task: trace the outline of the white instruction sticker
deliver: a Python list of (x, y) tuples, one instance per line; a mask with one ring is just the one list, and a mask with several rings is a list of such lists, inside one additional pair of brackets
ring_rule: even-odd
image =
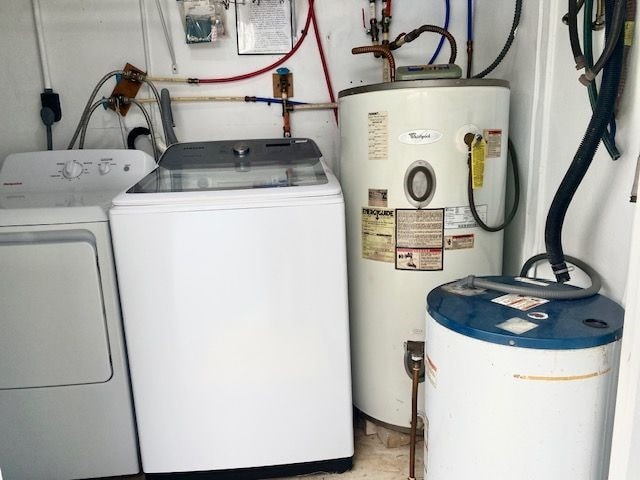
[(529, 310), (538, 306), (549, 302), (549, 300), (540, 298), (527, 296), (516, 294), (507, 294), (491, 300), (492, 302), (513, 308), (518, 310), (525, 311)]
[(496, 325), (496, 327), (509, 332), (517, 335), (521, 335), (534, 329), (538, 327), (537, 324), (521, 318), (513, 317), (501, 323)]
[[(477, 224), (474, 219), (471, 210), (469, 206), (462, 206), (458, 207), (447, 207), (445, 210), (445, 217), (444, 228), (449, 229), (472, 228), (477, 227)], [(486, 223), (487, 221), (487, 216), (488, 206), (485, 204), (481, 205), (477, 205), (476, 210), (481, 220)]]
[(443, 230), (444, 214), (443, 209), (396, 209), (396, 247), (419, 248), (443, 248), (444, 234)]
[(388, 112), (384, 111), (379, 112), (372, 112), (368, 113), (368, 156), (369, 160), (384, 160), (388, 159)]

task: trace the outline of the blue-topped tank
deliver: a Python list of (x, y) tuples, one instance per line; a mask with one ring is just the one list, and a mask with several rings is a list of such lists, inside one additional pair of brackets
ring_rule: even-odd
[[(453, 282), (435, 288), (427, 296), (425, 388), (425, 478), (432, 480), (487, 479), (496, 480), (601, 480), (607, 476), (624, 312), (618, 304), (602, 295), (576, 300), (553, 300), (465, 287), (462, 282)], [(571, 289), (575, 287), (537, 279), (498, 276), (487, 278), (497, 282), (541, 289)]]
[[(427, 296), (428, 313), (439, 323), (447, 328), (466, 336), (493, 343), (529, 348), (560, 350), (587, 348), (607, 344), (620, 338), (622, 334), (624, 311), (620, 305), (601, 295), (575, 300), (551, 300), (537, 299), (492, 291), (462, 287), (458, 281), (438, 287), (431, 291)], [(486, 278), (502, 283), (526, 287), (533, 281), (538, 288), (571, 289), (575, 287), (544, 280), (535, 280), (502, 276)]]

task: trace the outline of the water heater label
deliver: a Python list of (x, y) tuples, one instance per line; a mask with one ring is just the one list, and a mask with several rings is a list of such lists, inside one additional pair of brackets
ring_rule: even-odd
[(369, 160), (384, 160), (388, 159), (388, 112), (384, 111), (372, 112), (368, 113), (368, 156)]
[(388, 191), (385, 189), (368, 189), (368, 205), (371, 207), (382, 207), (386, 208), (388, 205)]
[[(461, 206), (459, 207), (447, 207), (445, 210), (445, 223), (444, 228), (448, 229), (473, 228), (477, 226), (469, 206)], [(484, 222), (487, 222), (487, 216), (488, 206), (485, 204), (481, 205), (477, 205), (476, 208), (478, 215)]]
[(527, 296), (516, 294), (507, 294), (490, 300), (495, 303), (513, 308), (522, 311), (526, 311), (549, 302), (549, 300), (540, 298)]
[(537, 324), (521, 318), (514, 317), (496, 325), (496, 327), (509, 332), (517, 335), (521, 335), (525, 333), (538, 327)]
[(438, 271), (443, 270), (443, 248), (428, 249), (412, 248), (396, 248), (396, 270), (428, 271)]
[(430, 144), (434, 143), (438, 141), (442, 138), (443, 134), (438, 131), (430, 129), (420, 129), (418, 130), (414, 130), (403, 133), (398, 137), (399, 141), (406, 144), (415, 145), (419, 145)]
[(443, 269), (444, 229), (444, 209), (396, 209), (396, 269), (401, 270), (428, 271), (438, 271)]
[(451, 250), (472, 249), (474, 246), (474, 241), (475, 237), (474, 234), (466, 234), (462, 235), (451, 235), (445, 236), (445, 250)]
[(397, 219), (396, 224), (396, 246), (410, 248), (443, 248), (444, 234), (444, 209), (396, 209), (396, 215)]
[(362, 231), (362, 258), (372, 260), (393, 263), (395, 260), (395, 211), (391, 209), (364, 207), (362, 211), (361, 225)]

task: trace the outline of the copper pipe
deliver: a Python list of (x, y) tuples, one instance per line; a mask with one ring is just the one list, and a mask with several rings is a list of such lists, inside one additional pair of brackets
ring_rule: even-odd
[(389, 64), (390, 74), (390, 81), (393, 82), (395, 81), (395, 61), (393, 55), (389, 49), (386, 45), (374, 45), (368, 46), (356, 47), (352, 49), (351, 53), (355, 55), (359, 54), (370, 53), (378, 53), (385, 57)]
[(409, 480), (415, 480), (416, 447), (417, 429), (417, 423), (418, 415), (417, 417), (418, 403), (418, 389), (420, 374), (422, 359), (412, 356), (413, 365), (412, 366), (412, 400), (411, 419), (410, 442), (410, 453), (409, 476)]
[(419, 37), (422, 33), (427, 32), (435, 33), (445, 37), (449, 43), (451, 51), (448, 63), (454, 65), (457, 54), (457, 44), (455, 39), (450, 32), (436, 25), (422, 25), (422, 26), (408, 33), (399, 35), (394, 41), (389, 44), (389, 49), (394, 50), (400, 47), (405, 43), (409, 43)]

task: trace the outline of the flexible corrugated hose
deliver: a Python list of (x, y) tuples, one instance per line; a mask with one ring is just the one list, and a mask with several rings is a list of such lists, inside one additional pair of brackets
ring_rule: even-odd
[[(569, 168), (564, 177), (553, 199), (547, 218), (545, 232), (545, 242), (549, 261), (557, 280), (562, 283), (571, 279), (565, 261), (562, 244), (562, 233), (564, 220), (569, 206), (592, 161), (603, 133), (606, 129), (614, 109), (621, 71), (623, 43), (619, 31), (618, 37), (610, 39), (615, 45), (609, 61), (605, 64), (597, 104), (582, 141)], [(615, 0), (607, 0), (605, 4), (607, 24), (607, 30), (613, 27), (610, 17)]]

